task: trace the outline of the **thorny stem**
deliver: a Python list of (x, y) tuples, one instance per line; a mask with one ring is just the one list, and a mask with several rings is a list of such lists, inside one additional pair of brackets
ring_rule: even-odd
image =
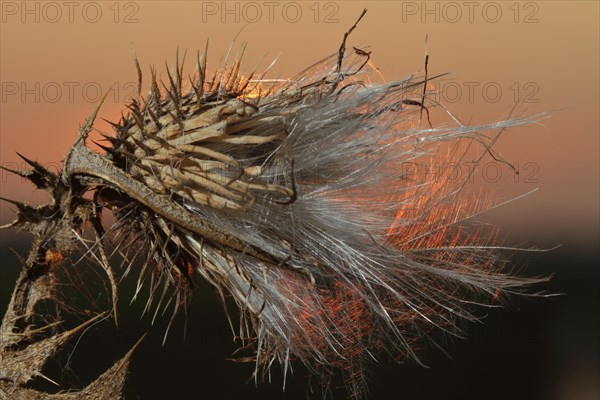
[[(110, 400), (120, 397), (128, 355), (83, 391), (56, 395), (32, 394), (21, 386), (40, 374), (44, 363), (80, 327), (36, 341), (34, 333), (54, 327), (56, 321), (39, 328), (34, 325), (34, 305), (42, 300), (53, 299), (55, 255), (71, 251), (76, 238), (87, 246), (80, 232), (90, 222), (95, 232), (95, 245), (87, 249), (109, 276), (116, 322), (117, 283), (102, 241), (106, 234), (101, 221), (101, 207), (111, 208), (116, 216), (126, 207), (138, 208), (133, 230), (117, 232), (143, 238), (123, 245), (136, 248), (135, 256), (123, 255), (131, 267), (150, 244), (137, 286), (150, 275), (151, 292), (147, 310), (155, 293), (160, 297), (155, 317), (165, 297), (176, 305), (169, 326), (193, 282), (192, 277), (201, 276), (214, 286), (223, 301), (229, 292), (241, 311), (239, 338), (256, 342), (255, 355), (245, 360), (256, 361), (255, 377), (266, 373), (277, 359), (287, 369), (291, 354), (318, 372), (342, 368), (356, 397), (362, 395), (363, 358), (382, 349), (386, 339), (394, 341), (394, 348), (416, 358), (412, 342), (435, 327), (452, 334), (455, 319), (477, 319), (467, 308), (460, 305), (462, 289), (491, 293), (536, 281), (505, 278), (488, 271), (498, 260), (488, 261), (475, 251), (491, 249), (472, 245), (478, 241), (477, 235), (463, 242), (450, 229), (462, 215), (452, 209), (425, 208), (423, 215), (406, 214), (407, 227), (394, 230), (399, 211), (387, 236), (377, 236), (380, 226), (363, 230), (373, 244), (364, 244), (360, 234), (347, 242), (326, 231), (337, 212), (336, 195), (315, 210), (298, 210), (300, 216), (309, 219), (310, 230), (294, 224), (295, 214), (287, 207), (282, 230), (272, 235), (272, 225), (255, 224), (263, 230), (260, 236), (222, 224), (221, 220), (240, 216), (224, 212), (209, 220), (185, 208), (187, 198), (169, 195), (187, 193), (195, 183), (199, 201), (192, 206), (205, 207), (256, 200), (252, 190), (289, 195), (289, 201), (263, 200), (267, 209), (274, 203), (285, 207), (303, 198), (306, 171), (294, 168), (294, 159), (306, 167), (313, 154), (301, 153), (302, 131), (295, 134), (288, 154), (279, 148), (289, 168), (290, 189), (267, 180), (255, 180), (251, 169), (263, 166), (253, 162), (247, 168), (219, 147), (274, 145), (291, 137), (285, 122), (284, 116), (307, 122), (311, 103), (301, 104), (313, 94), (330, 96), (346, 78), (357, 74), (369, 62), (370, 52), (353, 48), (365, 60), (356, 71), (342, 71), (347, 39), (366, 13), (366, 8), (343, 38), (333, 73), (300, 87), (298, 98), (282, 89), (280, 103), (272, 102), (283, 115), (269, 115), (270, 104), (260, 104), (265, 115), (245, 120), (259, 111), (260, 89), (255, 105), (242, 98), (251, 77), (242, 85), (239, 80), (239, 56), (230, 71), (225, 68), (205, 88), (206, 56), (198, 65), (198, 85), (190, 77), (193, 93), (182, 95), (183, 62), (177, 61), (174, 77), (167, 71), (170, 85), (162, 97), (153, 71), (152, 93), (145, 102), (141, 97), (141, 70), (134, 52), (138, 81), (138, 98), (129, 105), (130, 115), (114, 126), (118, 136), (105, 138), (120, 146), (106, 147), (107, 157), (86, 148), (86, 141), (102, 101), (87, 120), (66, 157), (60, 177), (25, 159), (35, 170), (18, 173), (52, 194), (53, 204), (38, 207), (17, 203), (19, 219), (9, 226), (28, 229), (34, 234), (34, 244), (19, 278), (0, 331), (0, 400), (5, 400), (7, 386), (16, 399)], [(426, 50), (424, 82), (391, 84), (388, 89), (395, 94), (422, 85), (421, 100), (389, 98), (374, 91), (366, 102), (344, 106), (342, 92), (361, 81), (351, 82), (337, 91), (340, 108), (368, 121), (407, 105), (420, 107), (419, 123), (425, 110), (431, 128), (425, 97), (429, 78), (429, 56)], [(314, 133), (336, 132), (354, 140), (354, 132), (340, 120), (318, 121)], [(237, 170), (237, 176), (209, 173), (198, 168), (198, 159)], [(338, 151), (326, 167), (341, 165), (345, 152), (357, 156), (354, 146), (334, 141)], [(152, 165), (166, 165), (175, 170), (157, 181), (139, 180), (134, 166), (147, 178), (154, 179)], [(168, 161), (186, 154), (196, 164), (188, 170)], [(169, 298), (167, 281), (189, 284)], [(360, 115), (361, 105), (378, 103), (376, 96), (381, 98), (381, 106)], [(304, 236), (316, 233), (322, 237), (323, 249)], [(351, 178), (339, 192), (355, 193)], [(94, 201), (82, 199), (85, 191), (95, 191)], [(485, 149), (494, 159), (501, 161), (490, 149), (500, 134)], [(290, 249), (286, 256), (276, 251), (279, 244)], [(408, 197), (423, 193), (415, 188), (409, 188)], [(111, 198), (103, 193), (117, 191), (118, 201)], [(120, 167), (130, 161), (135, 163), (129, 171)], [(382, 174), (373, 173), (373, 181), (381, 183)], [(482, 257), (481, 265), (471, 266), (475, 257)], [(226, 197), (205, 195), (211, 189)], [(270, 134), (257, 135), (253, 125)], [(198, 124), (186, 132), (186, 122)], [(366, 203), (362, 198), (350, 196), (350, 200)], [(383, 150), (378, 142), (364, 142)], [(434, 201), (439, 197), (429, 194), (423, 197)], [(170, 135), (176, 125), (180, 136)], [(397, 241), (394, 236), (411, 239), (404, 242)], [(414, 207), (430, 207), (415, 201)], [(288, 224), (298, 231), (285, 231)], [(230, 124), (226, 132), (217, 128)], [(423, 247), (411, 245), (418, 239)], [(434, 256), (416, 254), (420, 250)], [(311, 105), (332, 106), (326, 102)], [(440, 187), (440, 198), (447, 197)], [(147, 237), (137, 234), (149, 230)], [(189, 106), (193, 100), (198, 109)]]

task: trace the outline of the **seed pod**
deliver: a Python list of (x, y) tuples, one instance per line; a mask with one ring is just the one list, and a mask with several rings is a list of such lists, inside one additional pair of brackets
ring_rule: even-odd
[[(456, 142), (473, 141), (482, 142), (487, 153), (495, 156), (480, 132), (532, 122), (540, 117), (511, 119), (481, 127), (458, 126), (437, 128), (428, 125), (427, 82), (435, 77), (411, 77), (399, 82), (372, 84), (369, 53), (361, 49), (346, 53), (346, 35), (339, 52), (298, 75), (268, 88), (264, 75), (244, 77), (240, 71), (241, 54), (230, 64), (225, 63), (211, 76), (207, 75), (206, 54), (198, 58), (196, 75), (186, 83), (179, 58), (166, 83), (158, 80), (153, 69), (149, 95), (133, 99), (122, 119), (113, 125), (114, 134), (106, 134), (105, 155), (93, 151), (85, 145), (98, 110), (89, 118), (66, 158), (59, 178), (34, 166), (29, 178), (54, 194), (53, 218), (71, 217), (51, 239), (47, 255), (72, 247), (73, 231), (88, 221), (93, 225), (98, 243), (91, 247), (110, 276), (116, 303), (116, 285), (102, 239), (107, 231), (128, 262), (120, 272), (137, 274), (139, 288), (148, 283), (150, 290), (147, 309), (173, 308), (173, 314), (186, 307), (198, 276), (209, 282), (224, 301), (230, 295), (241, 311), (238, 336), (252, 353), (243, 359), (255, 361), (257, 378), (263, 377), (275, 360), (287, 370), (291, 360), (297, 359), (327, 381), (332, 372), (342, 370), (352, 396), (364, 396), (366, 366), (383, 355), (418, 358), (415, 351), (437, 331), (460, 334), (459, 321), (477, 319), (476, 308), (494, 305), (500, 295), (538, 281), (509, 275), (494, 246), (495, 233), (461, 227), (460, 223), (492, 206), (489, 196), (467, 196), (462, 181), (455, 185), (446, 177), (407, 173), (404, 167)], [(28, 227), (38, 221), (35, 210), (20, 211), (15, 226)], [(112, 226), (103, 226), (98, 217), (100, 208), (109, 208), (115, 216)], [(83, 192), (94, 191), (93, 201), (82, 199)], [(445, 161), (452, 161), (456, 153), (449, 153)]]

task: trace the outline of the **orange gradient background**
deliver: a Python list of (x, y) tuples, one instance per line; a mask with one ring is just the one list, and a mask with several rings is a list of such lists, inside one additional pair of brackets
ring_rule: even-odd
[[(209, 39), (208, 66), (211, 71), (225, 55), (231, 42), (248, 42), (244, 63), (248, 72), (262, 60), (259, 69), (267, 67), (275, 57), (280, 56), (268, 77), (287, 78), (338, 50), (343, 35), (366, 6), (369, 11), (348, 40), (348, 47), (355, 46), (372, 51), (372, 60), (388, 82), (423, 71), (425, 47), (430, 55), (429, 74), (451, 72), (437, 86), (449, 88), (443, 103), (468, 124), (483, 124), (506, 118), (518, 98), (517, 115), (550, 111), (552, 115), (540, 124), (513, 128), (504, 133), (495, 148), (508, 162), (532, 168), (516, 177), (505, 167), (495, 189), (500, 202), (538, 188), (538, 192), (485, 214), (484, 218), (508, 234), (509, 245), (529, 242), (545, 248), (561, 245), (568, 254), (592, 253), (597, 259), (599, 236), (599, 154), (600, 150), (599, 97), (599, 1), (495, 2), (502, 14), (494, 24), (495, 9), (482, 10), (489, 2), (476, 2), (471, 16), (465, 2), (402, 2), (390, 1), (298, 2), (284, 15), (284, 2), (275, 7), (271, 19), (265, 2), (254, 2), (263, 12), (255, 23), (255, 9), (243, 8), (245, 3), (186, 1), (95, 2), (103, 15), (93, 24), (96, 7), (83, 16), (84, 2), (77, 2), (70, 22), (67, 7), (61, 6), (62, 16), (57, 19), (55, 9), (45, 8), (43, 2), (1, 1), (2, 15), (0, 30), (0, 79), (2, 86), (0, 109), (0, 163), (11, 168), (25, 167), (15, 151), (57, 170), (80, 126), (95, 107), (96, 89), (112, 90), (98, 116), (116, 121), (137, 79), (131, 48), (132, 42), (146, 78), (150, 78), (149, 65), (156, 66), (159, 78), (166, 79), (165, 60), (173, 66), (176, 48), (188, 51), (186, 70), (193, 74), (195, 55)], [(43, 203), (47, 199), (20, 178), (2, 171), (0, 196)], [(565, 393), (573, 396), (597, 384), (597, 355), (589, 376), (577, 375)], [(14, 206), (0, 201), (0, 224), (6, 224), (14, 218)], [(561, 269), (587, 268), (597, 280), (597, 266), (554, 264)], [(503, 94), (483, 93), (483, 86), (501, 88)], [(100, 120), (96, 127), (109, 132), (107, 124)], [(435, 110), (431, 122), (443, 120)], [(293, 23), (298, 7), (302, 14)], [(233, 12), (224, 14), (225, 3)], [(546, 269), (543, 274), (563, 272)], [(34, 12), (27, 14), (22, 8), (26, 6)], [(2, 232), (4, 241), (12, 233)], [(23, 88), (33, 89), (33, 93), (24, 93)], [(459, 86), (461, 93), (450, 90)]]
[[(520, 102), (515, 112), (533, 113), (559, 109), (541, 124), (508, 130), (495, 147), (509, 161), (530, 168), (517, 179), (505, 168), (499, 182), (500, 200), (540, 187), (537, 193), (490, 213), (487, 217), (513, 234), (515, 242), (533, 241), (543, 246), (562, 244), (588, 247), (598, 244), (599, 190), (598, 2), (557, 2), (499, 3), (502, 15), (496, 23), (487, 22), (496, 18), (491, 7), (484, 13), (485, 1), (472, 10), (458, 2), (462, 16), (457, 19), (456, 8), (433, 2), (368, 2), (368, 14), (349, 39), (348, 45), (370, 46), (373, 60), (387, 80), (396, 80), (422, 70), (427, 34), (431, 73), (450, 72), (450, 76), (439, 83), (445, 104), (464, 121), (476, 124), (505, 118), (513, 106), (515, 95)], [(145, 74), (153, 64), (164, 79), (164, 60), (173, 63), (176, 48), (188, 49), (188, 70), (193, 73), (195, 52), (209, 39), (209, 68), (223, 58), (233, 38), (249, 42), (245, 62), (250, 71), (261, 59), (263, 68), (280, 55), (270, 77), (288, 77), (337, 50), (342, 36), (364, 7), (362, 2), (319, 3), (297, 2), (303, 15), (294, 23), (294, 8), (273, 7), (272, 19), (264, 3), (258, 2), (263, 14), (255, 24), (246, 21), (255, 18), (255, 10), (238, 5), (238, 13), (225, 14), (221, 2), (121, 2), (117, 10), (113, 2), (97, 2), (103, 15), (93, 24), (96, 8), (77, 3), (70, 23), (67, 7), (61, 7), (62, 15), (56, 22), (56, 10), (33, 2), (3, 2), (0, 74), (3, 89), (0, 116), (0, 163), (10, 167), (23, 165), (15, 151), (56, 168), (73, 140), (79, 125), (93, 109), (98, 87), (103, 91), (113, 89), (99, 116), (116, 120), (136, 80), (131, 48), (133, 42)], [(2, 171), (2, 197), (43, 201), (43, 194), (37, 194), (19, 178)], [(1, 223), (9, 222), (13, 215), (12, 206), (2, 202)], [(104, 123), (96, 125), (109, 132)], [(28, 15), (24, 7), (34, 11)], [(497, 86), (503, 93), (496, 95)]]

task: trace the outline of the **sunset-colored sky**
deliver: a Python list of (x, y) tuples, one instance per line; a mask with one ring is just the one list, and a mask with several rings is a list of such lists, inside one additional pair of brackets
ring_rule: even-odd
[[(372, 59), (387, 80), (400, 79), (423, 69), (426, 36), (430, 73), (452, 73), (437, 84), (443, 101), (459, 118), (472, 124), (504, 119), (518, 99), (516, 112), (529, 113), (556, 110), (543, 124), (513, 129), (504, 134), (495, 148), (509, 161), (521, 166), (522, 172), (517, 179), (505, 168), (497, 186), (500, 201), (539, 187), (537, 193), (488, 214), (487, 218), (511, 234), (514, 242), (530, 241), (549, 247), (560, 244), (578, 247), (593, 247), (598, 243), (599, 193), (599, 51), (598, 2), (421, 2), (265, 2), (237, 3), (177, 1), (107, 2), (76, 2), (69, 7), (60, 2), (2, 2), (0, 79), (2, 83), (0, 118), (0, 162), (11, 168), (23, 166), (15, 150), (57, 169), (79, 127), (103, 91), (113, 90), (99, 116), (116, 120), (133, 90), (136, 77), (131, 48), (133, 42), (144, 72), (153, 64), (164, 78), (164, 60), (173, 61), (176, 48), (187, 49), (190, 61), (210, 37), (209, 68), (222, 59), (233, 39), (249, 42), (245, 60), (248, 71), (260, 61), (263, 68), (279, 55), (270, 77), (288, 77), (337, 50), (344, 32), (351, 26), (366, 3), (369, 12), (349, 38), (349, 46), (371, 47)], [(1, 196), (42, 202), (44, 194), (34, 193), (31, 186), (2, 171)], [(2, 224), (13, 218), (13, 206), (3, 202), (0, 207)], [(97, 127), (109, 130), (103, 122)], [(193, 62), (186, 63), (192, 73)]]
[[(414, 73), (422, 75), (427, 48), (430, 74), (450, 73), (429, 85), (439, 93), (437, 99), (464, 123), (485, 124), (506, 118), (517, 102), (514, 115), (550, 114), (541, 123), (513, 128), (503, 133), (493, 149), (521, 170), (517, 176), (505, 165), (486, 157), (474, 179), (494, 191), (498, 204), (531, 193), (481, 216), (501, 230), (510, 245), (534, 244), (546, 249), (562, 245), (560, 250), (537, 254), (526, 273), (552, 276), (547, 293), (566, 293), (562, 296), (516, 302), (519, 313), (492, 313), (491, 336), (470, 337), (462, 352), (448, 352), (456, 361), (426, 370), (411, 364), (400, 373), (390, 368), (389, 388), (409, 391), (405, 398), (427, 398), (420, 391), (433, 388), (434, 398), (516, 398), (502, 393), (518, 394), (518, 398), (598, 398), (598, 260), (600, 213), (600, 1), (297, 1), (271, 2), (150, 0), (134, 1), (0, 1), (0, 6), (0, 165), (13, 169), (27, 168), (17, 151), (57, 172), (82, 123), (104, 93), (111, 90), (98, 116), (115, 122), (135, 91), (137, 78), (132, 51), (133, 44), (146, 78), (153, 64), (160, 78), (166, 79), (165, 60), (173, 66), (177, 47), (181, 55), (187, 49), (186, 71), (194, 72), (196, 50), (203, 51), (209, 38), (208, 69), (212, 70), (225, 56), (232, 41), (249, 43), (243, 60), (248, 73), (259, 63), (259, 70), (278, 58), (268, 77), (287, 78), (338, 50), (343, 35), (367, 6), (368, 13), (348, 38), (347, 46), (372, 51), (371, 59), (386, 81), (400, 80)], [(250, 385), (242, 386), (249, 373), (237, 382), (217, 360), (223, 361), (226, 347), (218, 347), (205, 332), (230, 345), (225, 320), (221, 327), (204, 314), (195, 314), (190, 320), (195, 326), (177, 354), (171, 340), (158, 351), (163, 335), (142, 354), (136, 353), (140, 373), (131, 380), (150, 394), (133, 398), (160, 398), (159, 390), (189, 390), (215, 390), (220, 394), (204, 398), (226, 398), (237, 387), (245, 398), (283, 398), (277, 386), (275, 397), (260, 396)], [(9, 247), (24, 257), (28, 249), (12, 229), (0, 232), (0, 306), (8, 303), (18, 264)], [(19, 177), (0, 170), (0, 197), (45, 203), (47, 197)], [(14, 219), (14, 205), (0, 201), (0, 225)], [(448, 122), (439, 107), (431, 112), (433, 125)], [(161, 360), (170, 352), (178, 362), (175, 366)], [(209, 302), (206, 290), (200, 290), (202, 308)], [(98, 120), (96, 128), (109, 132), (108, 123)], [(462, 396), (471, 386), (478, 397)], [(97, 353), (106, 349), (93, 343)], [(187, 369), (185, 360), (195, 366)]]

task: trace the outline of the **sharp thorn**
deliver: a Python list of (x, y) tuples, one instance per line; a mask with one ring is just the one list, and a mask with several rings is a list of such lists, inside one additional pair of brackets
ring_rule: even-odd
[(18, 224), (18, 220), (15, 220), (10, 223), (3, 225), (0, 226), (0, 230), (6, 229), (17, 225)]
[(31, 171), (26, 171), (14, 170), (0, 165), (0, 169), (10, 172), (25, 178), (29, 177), (32, 173)]

